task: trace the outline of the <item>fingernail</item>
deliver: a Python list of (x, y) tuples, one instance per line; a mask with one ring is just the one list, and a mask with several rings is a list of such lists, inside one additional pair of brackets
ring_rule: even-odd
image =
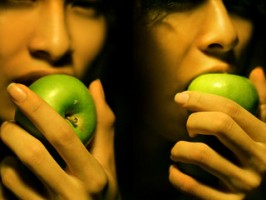
[(19, 102), (21, 102), (25, 100), (27, 96), (27, 95), (20, 86), (15, 83), (11, 83), (7, 88), (7, 91), (8, 93), (14, 101)]
[(187, 93), (183, 92), (179, 93), (176, 94), (174, 100), (175, 98), (175, 102), (176, 102), (183, 105), (184, 104), (186, 104), (189, 98), (189, 95)]

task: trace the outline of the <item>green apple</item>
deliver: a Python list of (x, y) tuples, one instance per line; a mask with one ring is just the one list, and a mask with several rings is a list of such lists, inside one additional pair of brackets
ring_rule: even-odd
[(258, 107), (258, 95), (257, 91), (255, 87), (248, 78), (242, 76), (230, 74), (220, 73), (213, 73), (208, 74), (204, 74), (197, 77), (192, 81), (188, 87), (188, 90), (193, 91), (199, 91), (218, 95), (226, 97), (236, 102), (249, 111), (254, 114), (256, 114)]
[[(209, 93), (218, 95), (226, 97), (236, 102), (249, 111), (255, 115), (258, 109), (258, 99), (259, 99), (257, 91), (254, 85), (247, 78), (240, 76), (231, 74), (215, 73), (210, 74), (204, 74), (197, 77), (193, 80), (188, 87), (188, 90), (193, 91), (197, 91)], [(198, 166), (184, 163), (178, 163), (180, 170), (202, 182), (206, 184), (214, 186), (214, 185), (219, 183), (218, 178), (209, 173)], [(206, 136), (201, 134), (190, 140), (193, 142), (205, 143), (221, 155), (225, 157), (229, 160), (235, 160), (234, 155), (231, 151), (224, 146), (215, 136)]]
[[(87, 145), (90, 141), (93, 135), (95, 129), (96, 123), (96, 114), (95, 105), (93, 99), (86, 86), (78, 79), (74, 77), (69, 75), (59, 74), (54, 74), (45, 76), (39, 79), (28, 87), (33, 91), (45, 101), (70, 124), (76, 134), (80, 139), (84, 145)], [(26, 130), (31, 134), (40, 140), (46, 143), (46, 141), (43, 135), (33, 124), (21, 111), (17, 109), (15, 115), (15, 121)], [(49, 122), (53, 124), (53, 121)], [(46, 116), (48, 118), (50, 117)]]

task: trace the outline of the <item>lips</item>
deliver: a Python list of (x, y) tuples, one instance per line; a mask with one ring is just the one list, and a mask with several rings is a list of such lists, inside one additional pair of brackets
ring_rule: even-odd
[(32, 72), (21, 76), (14, 79), (13, 82), (18, 83), (25, 84), (23, 85), (29, 86), (38, 79), (44, 76), (51, 74), (51, 73), (46, 72), (42, 71), (38, 71), (36, 72)]
[(232, 65), (214, 65), (216, 66), (208, 67), (207, 70), (202, 71), (202, 73), (197, 74), (192, 77), (188, 82), (187, 86), (186, 87), (186, 91), (188, 87), (193, 80), (197, 77), (203, 74), (218, 73), (236, 73), (236, 71), (237, 67)]

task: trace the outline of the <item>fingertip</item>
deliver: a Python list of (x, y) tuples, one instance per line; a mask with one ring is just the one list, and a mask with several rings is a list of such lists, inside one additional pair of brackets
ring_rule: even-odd
[(186, 104), (188, 102), (189, 96), (186, 92), (180, 92), (182, 93), (177, 93), (174, 98), (175, 102), (182, 105)]
[(250, 80), (253, 82), (255, 82), (259, 80), (261, 81), (265, 81), (265, 76), (263, 68), (261, 66), (257, 66), (259, 67), (254, 68), (251, 72), (249, 76)]
[(93, 81), (89, 86), (89, 91), (93, 94), (98, 96), (98, 94), (101, 98), (105, 99), (105, 96), (103, 87), (100, 79), (97, 79)]
[(22, 102), (27, 98), (27, 94), (23, 87), (22, 86), (22, 85), (14, 83), (12, 83), (8, 85), (7, 90), (8, 93), (13, 100), (13, 101), (18, 102)]

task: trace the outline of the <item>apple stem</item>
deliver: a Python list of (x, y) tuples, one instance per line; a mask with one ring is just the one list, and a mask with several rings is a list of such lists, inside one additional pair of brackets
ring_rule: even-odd
[(69, 120), (74, 127), (77, 127), (78, 123), (78, 118), (74, 116), (67, 116), (67, 118), (66, 116), (67, 120)]

